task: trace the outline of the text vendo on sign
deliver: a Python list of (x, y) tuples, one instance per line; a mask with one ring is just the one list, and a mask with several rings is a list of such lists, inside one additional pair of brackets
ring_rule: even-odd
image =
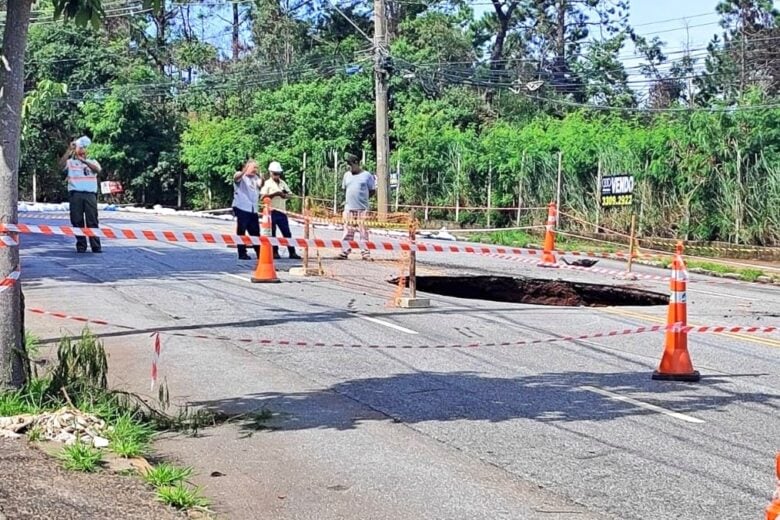
[(602, 178), (602, 193), (606, 195), (607, 194), (616, 195), (629, 194), (633, 193), (634, 185), (634, 177), (630, 175), (626, 175), (622, 176), (613, 176)]

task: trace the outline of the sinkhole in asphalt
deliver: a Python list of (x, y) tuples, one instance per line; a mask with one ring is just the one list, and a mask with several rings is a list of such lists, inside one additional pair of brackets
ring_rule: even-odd
[[(517, 277), (477, 275), (473, 276), (417, 276), (417, 291), (459, 298), (516, 303), (557, 306), (642, 306), (665, 305), (669, 303), (669, 295), (632, 288), (558, 280)], [(389, 282), (398, 285), (399, 279), (395, 278)]]

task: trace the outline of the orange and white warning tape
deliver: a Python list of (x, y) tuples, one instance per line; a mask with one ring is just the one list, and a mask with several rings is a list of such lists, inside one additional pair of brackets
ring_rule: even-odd
[[(265, 237), (184, 231), (141, 230), (125, 228), (77, 228), (69, 226), (59, 226), (16, 224), (0, 224), (0, 232), (12, 232), (74, 237), (79, 236), (115, 239), (143, 240), (182, 243), (203, 243), (215, 245), (235, 245), (242, 244), (247, 246), (264, 244), (283, 247), (305, 247), (317, 249), (363, 249), (385, 251), (410, 251), (436, 253), (457, 253), (519, 255), (541, 256), (543, 251), (534, 249), (516, 248), (497, 246), (448, 245), (426, 242), (418, 242), (414, 244), (399, 241), (391, 242), (354, 241), (293, 238)], [(627, 259), (628, 255), (623, 253), (611, 253), (568, 251), (557, 250), (556, 253), (585, 257)]]
[(10, 236), (6, 235), (0, 235), (0, 247), (15, 247), (19, 245), (18, 241), (14, 238)]
[(4, 278), (0, 279), (0, 292), (4, 291), (16, 284), (20, 277), (21, 272), (17, 269)]
[(151, 390), (153, 390), (158, 378), (158, 367), (161, 351), (161, 346), (160, 333), (156, 331), (153, 335), (154, 339), (153, 348), (153, 353), (151, 369)]
[[(657, 325), (577, 335), (570, 335), (534, 340), (524, 340), (497, 342), (458, 344), (430, 344), (424, 345), (390, 344), (383, 345), (373, 344), (331, 343), (316, 341), (305, 341), (278, 339), (231, 338), (223, 335), (191, 334), (179, 332), (161, 331), (153, 333), (167, 336), (224, 341), (246, 344), (257, 344), (267, 346), (300, 347), (327, 347), (381, 349), (433, 349), (522, 346), (560, 342), (568, 342), (630, 335), (653, 332), (664, 332), (668, 331), (688, 333), (707, 334), (729, 333), (760, 334), (775, 333), (780, 331), (779, 327), (769, 326), (681, 326), (680, 323), (670, 325)], [(29, 312), (83, 323), (109, 326), (146, 333), (149, 331), (123, 325), (119, 325), (100, 319), (94, 319), (36, 308), (27, 308)]]

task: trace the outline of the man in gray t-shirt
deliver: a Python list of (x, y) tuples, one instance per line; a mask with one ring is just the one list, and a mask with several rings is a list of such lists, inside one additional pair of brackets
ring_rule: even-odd
[[(369, 241), (369, 236), (365, 221), (369, 207), (369, 198), (374, 195), (376, 188), (376, 181), (373, 174), (364, 170), (358, 158), (349, 153), (346, 160), (349, 167), (343, 178), (342, 187), (345, 191), (344, 226), (343, 241), (353, 241), (357, 226), (362, 241)], [(347, 259), (351, 251), (351, 247), (345, 246), (338, 259)], [(370, 260), (370, 253), (368, 249), (361, 249), (362, 260)]]

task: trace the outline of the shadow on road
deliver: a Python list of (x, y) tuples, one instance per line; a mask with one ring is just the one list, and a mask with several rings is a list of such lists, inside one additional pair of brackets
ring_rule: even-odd
[[(647, 372), (592, 373), (586, 372), (549, 373), (511, 378), (488, 377), (470, 372), (417, 372), (385, 377), (358, 379), (339, 383), (321, 391), (297, 393), (261, 393), (220, 400), (195, 402), (191, 404), (230, 414), (239, 414), (265, 410), (275, 411), (275, 418), (262, 425), (270, 430), (335, 429), (350, 429), (365, 421), (376, 420), (391, 420), (407, 423), (459, 421), (483, 421), (492, 423), (520, 419), (551, 423), (561, 423), (581, 421), (609, 421), (624, 417), (658, 415), (657, 411), (650, 410), (597, 393), (586, 387), (593, 387), (685, 414), (693, 414), (722, 409), (734, 403), (748, 404), (771, 418), (780, 403), (780, 394), (736, 391), (731, 379), (735, 377), (747, 378), (760, 375), (752, 374), (705, 378), (695, 385), (680, 383), (651, 381)], [(344, 413), (345, 404), (337, 395), (346, 397), (365, 406), (347, 406), (348, 412)], [(250, 420), (241, 426), (247, 431), (257, 429), (256, 421)]]

